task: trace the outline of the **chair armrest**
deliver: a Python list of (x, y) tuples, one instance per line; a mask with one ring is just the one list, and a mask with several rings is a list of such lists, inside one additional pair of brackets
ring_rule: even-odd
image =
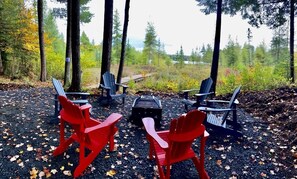
[(109, 90), (112, 88), (108, 87), (107, 87), (102, 84), (100, 84), (100, 87), (104, 89)]
[(101, 123), (95, 126), (91, 127), (85, 129), (84, 133), (89, 133), (94, 131), (97, 130), (107, 127), (109, 127), (116, 123), (116, 122), (122, 118), (122, 115), (117, 113), (111, 113), (113, 114), (109, 115), (107, 119)]
[(115, 83), (116, 85), (121, 86), (125, 88), (128, 88), (128, 86), (120, 83)]
[(182, 90), (183, 93), (195, 91), (199, 91), (201, 89), (185, 89), (187, 90)]
[[(206, 100), (207, 102), (212, 103), (228, 103), (231, 101), (221, 100)], [(237, 98), (234, 102), (235, 104), (239, 104), (239, 100), (238, 102)]]
[(224, 108), (218, 108), (204, 107), (198, 107), (198, 110), (202, 111), (211, 112), (219, 112), (232, 111), (236, 109)]
[(185, 90), (182, 90), (184, 97), (184, 99), (188, 100), (189, 98), (189, 92), (195, 91), (199, 91), (201, 89), (189, 89)]
[(88, 110), (93, 107), (89, 104), (84, 104), (86, 105), (83, 105), (79, 107), (81, 109), (79, 110), (85, 111), (83, 110)]
[(214, 93), (212, 92), (208, 92), (210, 93), (199, 93), (195, 94), (195, 96), (200, 97), (200, 96), (204, 96), (209, 95)]
[(168, 148), (168, 143), (161, 138), (157, 133), (155, 129), (155, 123), (153, 118), (149, 117), (146, 117), (142, 119), (142, 121), (144, 125), (145, 129), (148, 134), (149, 135), (159, 144), (161, 148), (166, 149), (164, 148)]
[(129, 86), (122, 84), (118, 83), (114, 83), (118, 86), (122, 86), (123, 90), (123, 94), (125, 94), (128, 87)]
[(221, 100), (206, 100), (206, 102), (211, 103), (228, 103), (231, 101)]
[(66, 95), (74, 95), (85, 96), (89, 96), (90, 94), (91, 93), (79, 92), (65, 92)]

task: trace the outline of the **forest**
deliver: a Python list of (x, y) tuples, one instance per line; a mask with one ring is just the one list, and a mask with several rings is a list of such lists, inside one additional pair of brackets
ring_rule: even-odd
[[(41, 74), (45, 72), (47, 81), (54, 77), (60, 79), (65, 79), (66, 70), (65, 61), (70, 58), (66, 49), (67, 40), (58, 29), (56, 18), (65, 18), (67, 14), (66, 9), (49, 9), (44, 2), (43, 12), (44, 46), (45, 69), (42, 68), (40, 57), (41, 57), (39, 44), (37, 3), (35, 1), (23, 3), (15, 1), (2, 1), (0, 10), (1, 14), (0, 47), (1, 54), (0, 63), (0, 72), (1, 76), (13, 79), (19, 79), (29, 82), (41, 80)], [(224, 93), (229, 91), (239, 84), (242, 84), (244, 89), (249, 90), (257, 90), (274, 88), (288, 84), (291, 80), (290, 71), (290, 60), (288, 22), (274, 29), (273, 37), (268, 45), (263, 43), (255, 47), (250, 43), (253, 37), (250, 29), (246, 30), (247, 38), (247, 42), (242, 46), (234, 39), (230, 36), (228, 44), (220, 49), (219, 63), (218, 88), (219, 93)], [(210, 44), (206, 44), (199, 48), (193, 49), (191, 55), (185, 55), (181, 45), (180, 50), (173, 54), (167, 54), (164, 48), (164, 44), (160, 41), (154, 26), (153, 22), (147, 22), (146, 34), (143, 41), (144, 46), (142, 50), (137, 50), (129, 44), (129, 37), (125, 46), (123, 76), (130, 76), (134, 74), (142, 74), (155, 73), (154, 79), (148, 79), (141, 85), (131, 82), (130, 86), (136, 88), (135, 91), (140, 88), (150, 88), (158, 90), (178, 92), (184, 88), (190, 88), (199, 85), (196, 79), (201, 79), (209, 73), (213, 58), (214, 50)], [(81, 32), (80, 39), (80, 57), (81, 75), (83, 87), (100, 83), (100, 71), (102, 71), (103, 57), (103, 43), (96, 44), (88, 38), (85, 32)], [(113, 13), (111, 39), (112, 43), (110, 57), (111, 71), (116, 74), (121, 60), (121, 47), (123, 32), (118, 10), (116, 8)], [(88, 23), (92, 17), (92, 13), (88, 12), (87, 1), (81, 4), (81, 23)], [(70, 77), (71, 75), (68, 69), (68, 83), (66, 80), (64, 85), (70, 85)], [(157, 83), (151, 84), (156, 78), (160, 84)]]

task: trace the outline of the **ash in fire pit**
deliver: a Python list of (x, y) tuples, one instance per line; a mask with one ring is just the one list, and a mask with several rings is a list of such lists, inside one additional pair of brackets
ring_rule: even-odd
[(132, 114), (130, 118), (131, 122), (139, 126), (142, 126), (142, 118), (146, 117), (150, 117), (154, 118), (157, 127), (160, 127), (160, 122), (162, 118), (162, 108), (161, 101), (157, 98), (154, 96), (143, 95), (135, 99), (132, 106)]

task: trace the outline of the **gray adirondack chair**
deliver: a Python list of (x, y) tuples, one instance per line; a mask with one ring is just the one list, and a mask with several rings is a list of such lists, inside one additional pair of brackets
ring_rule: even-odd
[[(240, 127), (240, 125), (237, 120), (237, 109), (236, 107), (239, 102), (238, 102), (237, 98), (240, 92), (241, 85), (235, 89), (231, 98), (230, 101), (218, 100), (207, 100), (207, 103), (212, 103), (212, 105), (208, 104), (207, 106), (198, 107), (198, 110), (203, 111), (207, 113), (207, 120), (205, 120), (205, 125), (207, 128), (211, 128), (215, 130), (224, 134), (236, 136), (234, 137), (242, 137), (242, 133), (239, 131)], [(215, 106), (214, 103), (221, 106), (223, 106), (219, 104), (227, 104), (226, 108), (220, 107), (212, 107)], [(231, 111), (233, 117), (228, 117)], [(213, 106), (211, 107), (206, 107), (208, 106)]]
[[(112, 101), (112, 100), (120, 98), (122, 99), (122, 104), (126, 103), (125, 102), (125, 98), (127, 93), (126, 91), (128, 87), (128, 86), (121, 84), (116, 83), (115, 80), (115, 76), (111, 73), (108, 71), (103, 74), (103, 83), (105, 84), (100, 84), (101, 91), (101, 95), (99, 99), (99, 101), (102, 101), (107, 100), (107, 101), (109, 105)], [(121, 86), (122, 88), (122, 93), (117, 93), (117, 88), (118, 90)]]
[(52, 82), (55, 89), (57, 93), (55, 95), (55, 113), (54, 115), (57, 120), (57, 118), (59, 114), (60, 109), (61, 111), (61, 107), (59, 103), (58, 96), (63, 96), (70, 99), (74, 104), (76, 104), (83, 105), (88, 103), (88, 101), (87, 99), (90, 94), (89, 93), (79, 92), (65, 92), (63, 87), (60, 81), (54, 78), (52, 78)]
[[(206, 105), (205, 101), (208, 96), (214, 93), (210, 91), (213, 81), (210, 77), (206, 79), (205, 79), (201, 82), (200, 89), (193, 89), (185, 90), (181, 91), (183, 92), (184, 99), (182, 101), (185, 107), (185, 110), (186, 112), (189, 111), (189, 106), (196, 108), (197, 108), (200, 106), (204, 106)], [(189, 93), (194, 92), (197, 91), (199, 92), (195, 94), (196, 99), (195, 100), (191, 100), (189, 97)]]

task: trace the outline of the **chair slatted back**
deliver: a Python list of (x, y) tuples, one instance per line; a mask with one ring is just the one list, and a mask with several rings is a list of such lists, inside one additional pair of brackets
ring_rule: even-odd
[(66, 97), (66, 94), (62, 85), (57, 79), (53, 78), (52, 81), (53, 84), (55, 89), (59, 96), (63, 96)]
[[(210, 77), (206, 79), (204, 79), (201, 83), (201, 84), (199, 92), (201, 94), (205, 93), (209, 93), (211, 89), (212, 83), (213, 85), (213, 81)], [(207, 95), (204, 95), (200, 97), (199, 100), (200, 103), (204, 101), (207, 97)]]
[(212, 83), (213, 83), (213, 81), (209, 76), (209, 78), (202, 80), (199, 93), (208, 93), (210, 91)]
[[(227, 108), (233, 109), (235, 104), (235, 100), (236, 100), (240, 92), (240, 90), (241, 86), (240, 86), (235, 89), (229, 102)], [(226, 119), (227, 121), (227, 116), (229, 115), (230, 111), (226, 111), (223, 116), (222, 119), (222, 124), (225, 123)]]
[(187, 115), (183, 115), (181, 116), (177, 119), (172, 120), (170, 124), (169, 137), (169, 155), (167, 156), (171, 161), (176, 159), (183, 155), (191, 149), (192, 144), (194, 140), (195, 139), (200, 136), (203, 135), (205, 128), (203, 124), (202, 125), (204, 118), (205, 120), (206, 115), (205, 113), (197, 110), (195, 110), (188, 112)]
[(110, 89), (110, 93), (111, 95), (116, 94), (116, 87), (115, 80), (115, 76), (108, 71), (104, 73), (103, 76), (104, 86), (109, 87)]
[(84, 127), (85, 120), (83, 115), (78, 105), (76, 105), (66, 98), (67, 97), (62, 96), (58, 96), (59, 100), (62, 106), (62, 110), (60, 111), (60, 115), (63, 120), (70, 124), (70, 125), (75, 131), (78, 135), (84, 130), (85, 126)]

